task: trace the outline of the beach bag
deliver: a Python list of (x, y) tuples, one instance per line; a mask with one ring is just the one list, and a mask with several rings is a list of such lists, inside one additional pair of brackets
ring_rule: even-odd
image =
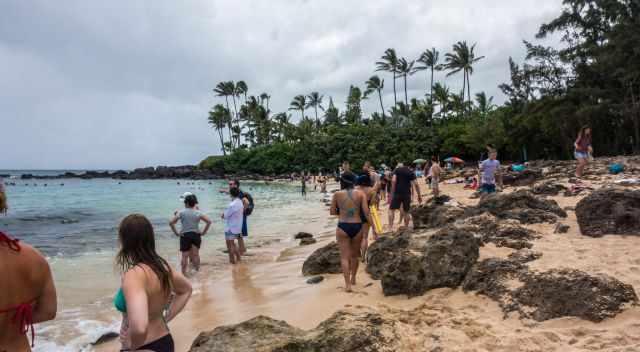
[(525, 165), (521, 164), (516, 164), (512, 165), (512, 170), (516, 172), (521, 172), (525, 170)]
[(624, 171), (624, 165), (623, 165), (619, 163), (615, 163), (611, 165), (610, 164), (609, 171), (612, 174), (618, 174)]

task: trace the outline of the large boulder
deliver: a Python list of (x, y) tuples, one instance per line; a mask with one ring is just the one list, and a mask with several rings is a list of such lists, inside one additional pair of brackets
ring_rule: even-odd
[(595, 191), (578, 202), (575, 210), (580, 230), (583, 235), (594, 237), (599, 237), (606, 234), (615, 234), (640, 235), (640, 191), (636, 190), (620, 189), (612, 188), (610, 189), (603, 189)]
[(452, 223), (464, 216), (464, 210), (458, 207), (443, 204), (436, 199), (435, 200), (426, 204), (420, 206), (414, 207), (411, 211), (414, 229), (423, 229), (438, 228)]
[(541, 178), (542, 174), (541, 170), (526, 169), (526, 170), (520, 172), (516, 172), (508, 171), (502, 176), (503, 184), (513, 186), (527, 186), (531, 185)]
[(536, 184), (531, 188), (531, 192), (536, 195), (546, 195), (555, 196), (562, 192), (568, 190), (564, 185), (549, 181), (542, 183)]
[(457, 225), (464, 229), (477, 235), (484, 244), (488, 243), (492, 243), (499, 247), (506, 247), (516, 249), (531, 248), (533, 245), (531, 241), (541, 236), (534, 231), (530, 230), (519, 225), (519, 222), (512, 220), (506, 220), (498, 221), (493, 215), (485, 214), (474, 216), (466, 219)]
[(556, 222), (558, 217), (566, 217), (567, 215), (565, 211), (559, 207), (557, 203), (553, 200), (538, 197), (525, 190), (520, 190), (515, 192), (504, 194), (491, 194), (481, 199), (476, 207), (466, 209), (467, 216), (478, 215), (484, 213), (489, 213), (500, 219), (514, 219), (526, 224), (546, 222)]
[(315, 329), (305, 331), (291, 326), (285, 322), (262, 316), (257, 317), (239, 324), (219, 327), (209, 332), (200, 333), (191, 346), (190, 352), (242, 352), (246, 351), (263, 352), (296, 352), (317, 351), (346, 352), (352, 351), (375, 352), (389, 352), (407, 349), (399, 338), (401, 327), (387, 315), (370, 308), (362, 307), (358, 309), (342, 310), (335, 313), (328, 319), (319, 324)]
[(515, 281), (523, 276), (527, 268), (521, 261), (495, 258), (487, 258), (475, 264), (472, 268), (463, 282), (462, 287), (465, 292), (471, 291), (475, 291), (479, 294), (484, 295), (498, 302), (500, 306), (506, 314), (518, 309), (512, 298), (512, 293), (508, 283)]
[(305, 276), (309, 275), (332, 274), (341, 273), (340, 258), (339, 248), (337, 242), (332, 242), (327, 245), (316, 250), (304, 261), (302, 268), (302, 272)]
[(369, 255), (369, 259), (375, 260), (367, 264), (367, 270), (381, 279), (381, 284), (385, 295), (407, 294), (409, 296), (421, 295), (428, 290), (443, 287), (449, 287), (453, 288), (459, 286), (467, 273), (479, 256), (479, 242), (474, 235), (456, 227), (448, 227), (427, 238), (426, 243), (419, 238), (412, 238), (413, 234), (407, 233), (402, 234), (395, 239), (388, 240), (378, 248), (374, 248), (374, 253)]
[(381, 279), (382, 275), (386, 270), (387, 264), (397, 256), (402, 254), (408, 248), (411, 238), (411, 233), (406, 230), (395, 235), (386, 235), (380, 237), (368, 247), (366, 255), (366, 271), (370, 274), (372, 278), (377, 280)]

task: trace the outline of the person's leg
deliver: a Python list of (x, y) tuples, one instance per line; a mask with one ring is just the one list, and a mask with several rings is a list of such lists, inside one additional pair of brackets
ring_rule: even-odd
[(248, 230), (247, 217), (243, 215), (243, 219), (242, 228), (241, 234), (238, 239), (238, 251), (240, 255), (245, 255), (246, 253), (246, 249), (245, 244), (243, 238), (244, 236), (248, 236)]
[(366, 252), (368, 248), (368, 241), (370, 225), (369, 223), (365, 223), (364, 222), (362, 232), (361, 230), (362, 238), (361, 245), (359, 251), (360, 249), (361, 260), (365, 260), (366, 256)]
[(338, 244), (339, 248), (340, 256), (340, 261), (341, 267), (345, 282), (345, 292), (351, 292), (350, 271), (351, 245), (350, 240), (347, 234), (338, 228), (336, 231), (336, 240)]
[(188, 263), (189, 253), (191, 252), (187, 251), (181, 251), (181, 268), (182, 274), (186, 276), (187, 274)]
[(388, 212), (388, 221), (389, 219), (387, 226), (389, 230), (389, 231), (393, 231), (393, 223), (395, 219), (395, 210), (390, 208)]
[(189, 254), (191, 265), (196, 271), (199, 271), (200, 265), (199, 248), (194, 245), (194, 246), (191, 247)]
[(349, 263), (350, 271), (350, 281), (351, 285), (356, 285), (356, 277), (359, 265), (359, 252), (362, 241), (363, 233), (362, 231), (352, 239), (350, 243), (350, 259)]
[(236, 262), (236, 251), (235, 244), (233, 240), (227, 240), (224, 242), (226, 242), (229, 258), (231, 264), (235, 264)]
[(410, 199), (405, 199), (403, 203), (404, 217), (404, 226), (407, 230), (409, 228), (409, 224), (411, 220), (410, 205), (411, 207), (411, 199), (409, 198)]

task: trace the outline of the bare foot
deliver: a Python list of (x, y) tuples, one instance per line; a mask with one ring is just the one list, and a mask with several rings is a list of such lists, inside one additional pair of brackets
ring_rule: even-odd
[(351, 285), (356, 285), (356, 279), (357, 278), (353, 277), (351, 279)]
[(345, 287), (345, 292), (352, 293), (353, 291), (351, 287), (351, 285), (347, 285), (346, 289)]

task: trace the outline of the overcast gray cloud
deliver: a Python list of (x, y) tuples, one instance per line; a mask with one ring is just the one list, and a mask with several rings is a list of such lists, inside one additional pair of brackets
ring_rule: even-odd
[[(389, 47), (394, 47), (400, 55), (415, 59), (423, 50), (433, 46), (446, 53), (457, 40), (477, 41), (476, 53), (487, 57), (477, 64), (471, 82), (473, 91), (484, 91), (502, 101), (497, 85), (508, 80), (507, 58), (523, 59), (522, 39), (532, 40), (539, 25), (557, 15), (561, 6), (559, 0), (449, 0), (445, 1), (403, 0), (349, 1), (345, 0), (161, 1), (44, 1), (3, 0), (0, 6), (0, 168), (129, 168), (146, 165), (197, 163), (205, 156), (219, 152), (219, 142), (206, 123), (207, 110), (217, 102), (211, 91), (217, 82), (225, 80), (246, 80), (252, 95), (267, 92), (272, 95), (272, 111), (285, 111), (293, 96), (318, 90), (342, 106), (349, 84), (361, 84), (374, 72), (376, 59)], [(422, 96), (426, 85), (424, 75), (410, 77), (409, 95)], [(462, 76), (446, 77), (441, 73), (437, 78), (456, 90), (460, 89)], [(376, 109), (376, 101), (366, 101), (364, 107), (368, 112)], [(393, 93), (387, 88), (385, 96), (387, 106), (391, 105)], [(387, 86), (391, 88), (391, 79), (385, 76)]]

